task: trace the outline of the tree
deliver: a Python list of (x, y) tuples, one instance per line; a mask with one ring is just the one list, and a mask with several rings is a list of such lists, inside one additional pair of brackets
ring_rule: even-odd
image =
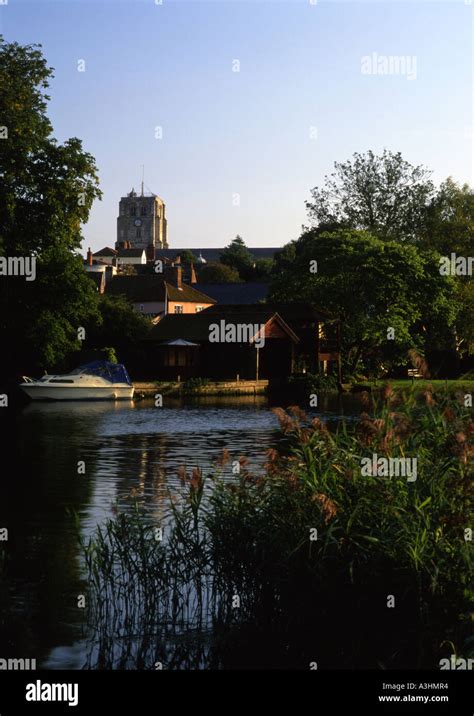
[(441, 184), (427, 209), (425, 224), (421, 239), (421, 243), (424, 247), (438, 251), (442, 255), (449, 255), (452, 251), (462, 256), (472, 255), (474, 247), (474, 192), (467, 184), (459, 185), (451, 177)]
[(305, 202), (312, 227), (334, 227), (366, 230), (380, 240), (397, 240), (405, 242), (417, 242), (425, 219), (426, 208), (434, 194), (434, 187), (430, 179), (430, 172), (422, 166), (413, 166), (403, 159), (401, 153), (393, 153), (385, 149), (380, 157), (369, 151), (364, 154), (354, 153), (352, 160), (341, 163), (335, 163), (335, 172), (326, 177), (323, 187), (316, 187), (311, 190), (312, 200)]
[(256, 260), (253, 275), (254, 280), (268, 280), (271, 276), (273, 269), (273, 260), (264, 258)]
[(86, 329), (86, 340), (84, 348), (88, 350), (110, 347), (114, 349), (119, 362), (125, 362), (130, 371), (140, 369), (140, 363), (145, 353), (141, 342), (145, 339), (151, 329), (152, 325), (148, 318), (134, 309), (123, 295), (115, 296), (104, 294), (99, 297), (99, 309), (101, 317), (100, 325), (93, 321)]
[(182, 264), (187, 265), (189, 266), (191, 263), (195, 264), (197, 263), (197, 259), (195, 255), (193, 254), (191, 250), (185, 250), (180, 253), (180, 256)]
[(380, 369), (380, 365), (393, 366), (405, 363), (409, 348), (421, 349), (449, 339), (455, 315), (454, 286), (451, 277), (440, 276), (438, 254), (421, 253), (413, 246), (403, 246), (396, 242), (380, 241), (366, 232), (343, 230), (321, 233), (316, 230), (308, 230), (296, 241), (286, 246), (276, 258), (274, 276), (270, 292), (270, 301), (292, 302), (307, 302), (326, 309), (343, 321), (343, 352), (350, 372), (355, 371), (361, 359), (365, 365)]
[(242, 281), (237, 270), (223, 263), (215, 262), (216, 263), (211, 263), (200, 266), (198, 270), (198, 281), (204, 283), (240, 283)]
[(243, 239), (238, 234), (233, 241), (226, 247), (224, 249), (220, 256), (220, 262), (236, 270), (241, 278), (246, 281), (251, 275), (254, 263), (254, 258), (247, 248)]
[(28, 282), (21, 276), (0, 276), (1, 311), (0, 326), (3, 343), (8, 349), (3, 358), (8, 373), (49, 367), (60, 362), (68, 351), (79, 348), (78, 331), (87, 320), (100, 320), (97, 308), (97, 298), (92, 283), (85, 275), (79, 251), (82, 240), (81, 224), (87, 221), (93, 201), (100, 196), (94, 157), (83, 151), (80, 139), (72, 138), (59, 145), (52, 135), (52, 126), (46, 114), (48, 97), (46, 93), (53, 71), (47, 65), (39, 46), (8, 43), (0, 35), (0, 114), (4, 137), (0, 141), (0, 257), (27, 257), (36, 259), (37, 280)]
[[(466, 184), (460, 185), (449, 177), (440, 187), (428, 208), (424, 230), (421, 240), (421, 244), (428, 249), (434, 250), (444, 257), (450, 257), (453, 253), (458, 257), (466, 258), (474, 255), (474, 191)], [(456, 275), (455, 277), (458, 312), (456, 323), (456, 345), (460, 354), (474, 353), (474, 284), (472, 276)]]

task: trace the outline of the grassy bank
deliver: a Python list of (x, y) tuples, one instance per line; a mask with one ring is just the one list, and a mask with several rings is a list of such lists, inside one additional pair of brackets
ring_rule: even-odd
[[(439, 660), (452, 654), (472, 658), (471, 615), (474, 610), (472, 575), (472, 517), (474, 432), (470, 412), (453, 396), (432, 393), (404, 395), (387, 387), (378, 401), (364, 395), (367, 411), (357, 423), (342, 423), (336, 433), (330, 433), (319, 420), (309, 421), (299, 408), (276, 410), (282, 429), (281, 450), (269, 450), (265, 475), (251, 475), (242, 456), (238, 474), (227, 450), (210, 470), (181, 471), (182, 492), (170, 500), (168, 513), (160, 524), (137, 508), (133, 514), (117, 514), (83, 545), (90, 587), (90, 624), (95, 635), (89, 666), (153, 668), (155, 661), (168, 668), (282, 667), (308, 669), (313, 661), (321, 668), (439, 668)], [(401, 474), (388, 477), (362, 471), (362, 459), (374, 456), (417, 460), (416, 480)]]
[[(439, 393), (445, 391), (452, 393), (458, 391), (474, 393), (474, 379), (470, 378), (465, 379), (461, 378), (453, 380), (435, 380), (417, 378), (413, 379), (396, 379), (388, 381), (391, 386), (397, 390), (421, 392), (430, 389)], [(359, 391), (365, 391), (382, 390), (387, 383), (387, 380), (375, 380), (355, 383), (348, 388)]]

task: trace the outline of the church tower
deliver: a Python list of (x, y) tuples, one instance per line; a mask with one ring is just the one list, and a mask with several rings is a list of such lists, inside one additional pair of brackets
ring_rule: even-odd
[(117, 238), (116, 249), (131, 248), (145, 249), (150, 256), (150, 250), (168, 248), (167, 235), (167, 220), (165, 214), (165, 204), (161, 198), (154, 194), (144, 192), (143, 181), (140, 196), (133, 190), (126, 196), (121, 198), (119, 204), (119, 215), (117, 221)]

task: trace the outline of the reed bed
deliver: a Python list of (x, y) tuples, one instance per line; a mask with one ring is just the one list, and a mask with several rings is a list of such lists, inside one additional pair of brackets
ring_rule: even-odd
[[(388, 384), (379, 398), (362, 397), (366, 410), (357, 422), (343, 423), (333, 433), (317, 418), (312, 420), (297, 407), (275, 410), (284, 438), (281, 451), (268, 451), (265, 474), (251, 475), (242, 456), (239, 475), (229, 476), (230, 454), (226, 451), (207, 474), (196, 468), (191, 474), (181, 471), (182, 493), (171, 498), (164, 539), (157, 542), (151, 517), (136, 506), (132, 513), (118, 513), (83, 544), (90, 594), (89, 622), (93, 635), (88, 666), (111, 668), (200, 668), (265, 667), (306, 669), (315, 661), (319, 668), (438, 668), (439, 660), (454, 653), (467, 658), (472, 647), (470, 636), (471, 615), (474, 609), (472, 541), (468, 537), (472, 522), (474, 427), (463, 396), (438, 395), (429, 389), (422, 395), (398, 394)], [(373, 456), (417, 459), (417, 479), (361, 474), (361, 460)]]

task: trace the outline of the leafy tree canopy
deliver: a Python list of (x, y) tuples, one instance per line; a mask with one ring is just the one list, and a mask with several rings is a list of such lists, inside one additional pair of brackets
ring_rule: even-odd
[(426, 208), (434, 194), (434, 186), (430, 179), (430, 172), (422, 166), (413, 166), (403, 159), (400, 152), (393, 153), (385, 149), (380, 157), (369, 151), (363, 154), (355, 153), (352, 159), (342, 163), (335, 163), (335, 172), (326, 177), (322, 187), (316, 187), (311, 190), (311, 200), (306, 202), (311, 227), (333, 228), (337, 226), (344, 228), (366, 230), (379, 239), (385, 240), (416, 241), (420, 234), (425, 217)]
[(99, 309), (102, 319), (100, 325), (92, 323), (87, 333), (87, 347), (100, 348), (111, 345), (116, 351), (119, 358), (121, 350), (129, 348), (146, 337), (151, 328), (151, 322), (147, 317), (136, 311), (124, 296), (117, 296), (104, 294), (99, 297)]
[(220, 262), (236, 270), (242, 279), (246, 280), (251, 273), (254, 263), (254, 258), (246, 246), (244, 241), (241, 236), (237, 235), (233, 241), (225, 248), (220, 256)]
[(184, 265), (190, 265), (191, 263), (195, 264), (197, 263), (197, 259), (196, 257), (191, 250), (185, 250), (180, 253), (181, 261)]
[(198, 272), (198, 280), (203, 283), (240, 283), (242, 281), (237, 270), (223, 263), (215, 262), (216, 263), (211, 263), (200, 266)]
[(68, 351), (79, 348), (78, 331), (86, 319), (100, 321), (94, 287), (82, 270), (82, 259), (77, 255), (82, 241), (81, 226), (88, 218), (93, 201), (101, 196), (94, 158), (82, 149), (81, 140), (72, 137), (60, 145), (53, 136), (51, 123), (46, 113), (49, 97), (46, 92), (54, 72), (47, 64), (39, 46), (8, 43), (0, 35), (0, 114), (4, 135), (0, 142), (0, 256), (34, 257), (37, 261), (37, 279), (28, 284), (21, 276), (0, 276), (1, 313), (0, 328), (8, 350), (7, 373), (51, 367), (61, 361)]
[(254, 280), (259, 280), (261, 281), (269, 279), (272, 273), (273, 269), (273, 259), (261, 258), (256, 260), (253, 275)]
[[(453, 279), (439, 275), (438, 254), (422, 254), (414, 247), (377, 239), (367, 232), (341, 229), (333, 232), (306, 231), (299, 240), (289, 244), (276, 256), (274, 276), (271, 287), (270, 300), (308, 302), (317, 307), (323, 307), (343, 320), (343, 351), (350, 356), (350, 369), (355, 370), (360, 359), (395, 365), (405, 362), (408, 349), (413, 347), (422, 348), (428, 337), (434, 342), (449, 333), (456, 314)], [(393, 328), (393, 340), (388, 338), (389, 328)]]
[(460, 185), (449, 177), (440, 187), (427, 209), (427, 214), (422, 237), (423, 246), (436, 250), (442, 255), (449, 256), (452, 251), (462, 256), (472, 255), (474, 250), (474, 190), (466, 184)]

